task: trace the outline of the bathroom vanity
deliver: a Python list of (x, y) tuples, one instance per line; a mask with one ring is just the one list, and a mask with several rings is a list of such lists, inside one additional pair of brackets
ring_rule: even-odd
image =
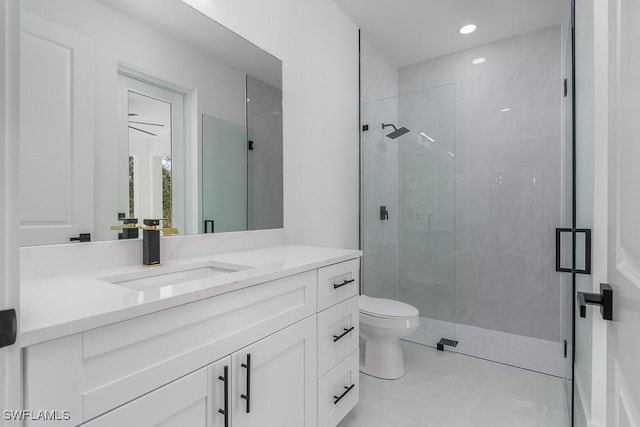
[[(290, 246), (280, 246), (167, 262), (155, 269), (136, 266), (23, 280), (21, 344), (24, 348), (25, 409), (68, 411), (68, 420), (56, 421), (54, 425), (67, 426), (258, 426), (271, 427), (334, 426), (358, 403), (358, 329), (359, 251)], [(25, 425), (44, 425), (41, 421)]]

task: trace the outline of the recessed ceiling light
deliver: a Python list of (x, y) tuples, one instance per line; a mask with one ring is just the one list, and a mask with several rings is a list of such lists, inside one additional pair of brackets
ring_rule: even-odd
[(459, 33), (464, 35), (469, 34), (476, 30), (476, 25), (472, 24), (462, 26), (459, 30)]
[(505, 108), (500, 110), (502, 111), (500, 112), (507, 112), (511, 111), (511, 108)]
[(483, 63), (487, 60), (483, 57), (478, 57), (480, 58), (476, 58), (471, 61), (473, 63), (471, 64), (478, 65)]

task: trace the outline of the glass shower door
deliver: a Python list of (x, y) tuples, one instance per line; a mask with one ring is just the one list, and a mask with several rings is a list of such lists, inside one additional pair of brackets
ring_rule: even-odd
[[(455, 175), (454, 110), (454, 85), (451, 84), (369, 103), (363, 105), (362, 171), (363, 277), (363, 292), (369, 296), (396, 299), (412, 305), (420, 311), (421, 325), (407, 340), (435, 347), (443, 338), (446, 349), (453, 349), (455, 340), (454, 221), (454, 179)], [(393, 127), (407, 131), (396, 133)]]
[(417, 331), (406, 339), (435, 347), (442, 339), (446, 349), (453, 349), (455, 340), (455, 286), (454, 245), (455, 241), (454, 180), (455, 175), (454, 110), (454, 85), (452, 84), (400, 96), (398, 102), (399, 122), (413, 131), (406, 135), (400, 145), (399, 166), (399, 204), (400, 208), (398, 268), (398, 299), (416, 306), (420, 312), (421, 324)]

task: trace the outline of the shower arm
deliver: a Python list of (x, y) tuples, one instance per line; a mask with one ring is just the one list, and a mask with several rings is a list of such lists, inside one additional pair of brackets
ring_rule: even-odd
[(396, 126), (392, 124), (386, 124), (382, 123), (382, 129), (383, 129), (387, 127), (393, 127), (394, 131), (397, 131), (398, 130)]

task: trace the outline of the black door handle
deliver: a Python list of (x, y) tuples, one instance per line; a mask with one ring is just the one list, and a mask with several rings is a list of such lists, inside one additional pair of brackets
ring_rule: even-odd
[(15, 309), (9, 309), (0, 311), (0, 348), (12, 345), (16, 342), (17, 334), (17, 318)]
[(70, 240), (71, 241), (86, 242), (90, 242), (91, 238), (91, 234), (89, 233), (80, 233), (78, 237), (71, 237)]
[(250, 389), (251, 383), (250, 379), (251, 371), (251, 354), (246, 354), (246, 363), (241, 364), (242, 367), (246, 369), (246, 394), (241, 394), (241, 398), (246, 400), (246, 413), (250, 413)]
[(580, 317), (585, 318), (586, 316), (586, 305), (596, 305), (600, 306), (600, 311), (604, 320), (613, 320), (613, 292), (611, 286), (607, 284), (600, 284), (600, 293), (577, 292), (577, 297), (580, 308)]
[(346, 396), (355, 386), (355, 384), (350, 385), (352, 386), (344, 386), (345, 390), (340, 396), (333, 396), (335, 400), (334, 399), (334, 404), (336, 404)]
[(333, 342), (337, 342), (338, 341), (355, 329), (355, 327), (353, 326), (349, 328), (344, 328), (343, 327), (344, 331), (341, 335), (337, 336), (338, 335), (333, 335)]
[(218, 412), (224, 415), (224, 427), (229, 427), (229, 391), (228, 370), (228, 366), (224, 366), (224, 372), (223, 376), (219, 376), (218, 379), (224, 382), (224, 408), (219, 410)]
[(351, 279), (349, 280), (344, 280), (342, 283), (338, 284), (333, 284), (333, 288), (336, 289), (347, 285), (354, 282), (355, 280), (356, 279)]

